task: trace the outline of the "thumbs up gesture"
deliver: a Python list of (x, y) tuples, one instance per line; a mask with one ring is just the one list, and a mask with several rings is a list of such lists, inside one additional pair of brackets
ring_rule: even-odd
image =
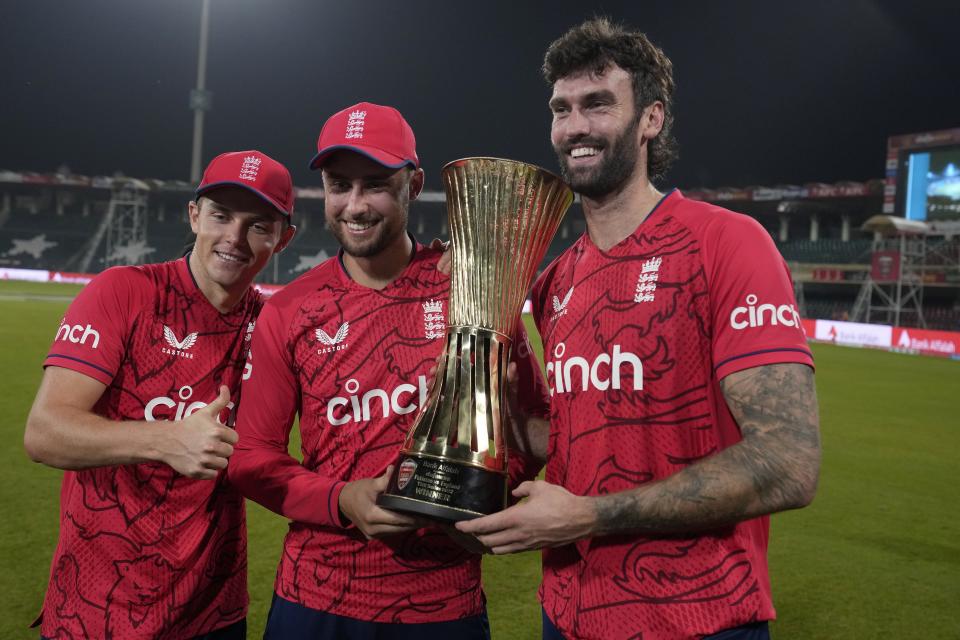
[(229, 389), (225, 386), (220, 386), (218, 397), (212, 402), (181, 421), (173, 422), (167, 430), (169, 435), (164, 444), (161, 459), (176, 471), (188, 477), (198, 479), (215, 479), (219, 470), (226, 469), (228, 458), (233, 454), (233, 445), (238, 441), (238, 435), (234, 430), (224, 426), (218, 420), (218, 416), (230, 401)]

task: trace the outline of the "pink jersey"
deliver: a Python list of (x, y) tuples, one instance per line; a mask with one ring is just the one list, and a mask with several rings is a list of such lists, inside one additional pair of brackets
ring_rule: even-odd
[[(667, 195), (632, 235), (604, 253), (585, 235), (548, 267), (533, 288), (534, 313), (542, 336), (552, 404), (547, 479), (579, 495), (608, 495), (668, 476), (739, 441), (742, 437), (720, 391), (719, 380), (733, 372), (762, 365), (790, 362), (813, 365), (795, 305), (790, 274), (767, 232), (753, 219), (704, 203), (688, 200), (676, 191)], [(766, 559), (768, 520), (765, 516), (704, 535), (657, 538), (629, 535), (594, 538), (544, 552), (544, 574), (540, 594), (547, 615), (567, 637), (606, 640), (618, 638), (673, 639), (696, 637), (755, 621), (774, 619)]]
[[(399, 278), (379, 292), (351, 281), (337, 257), (324, 262), (274, 295), (265, 306), (252, 342), (252, 376), (244, 382), (237, 426), (241, 437), (227, 473), (244, 494), (291, 520), (274, 586), (277, 595), (310, 608), (360, 620), (413, 623), (446, 621), (479, 614), (483, 608), (479, 556), (468, 554), (437, 527), (370, 542), (353, 526), (344, 527), (338, 512), (339, 496), (345, 482), (380, 476), (397, 458), (399, 448), (428, 392), (428, 375), (444, 345), (449, 279), (435, 268), (441, 253), (418, 246), (413, 260)], [(531, 385), (520, 393), (528, 410), (546, 416), (547, 392), (523, 333), (515, 343), (522, 375)], [(290, 428), (299, 413), (303, 464), (287, 454)]]
[[(226, 485), (224, 473), (215, 481), (187, 479), (163, 463), (145, 463), (65, 472), (61, 494), (60, 535), (44, 605), (41, 633), (46, 637), (96, 638), (191, 638), (234, 623), (246, 616), (246, 537), (242, 496)], [(217, 398), (219, 384), (238, 389), (257, 312), (262, 302), (252, 289), (230, 314), (220, 314), (207, 300), (191, 276), (186, 259), (160, 264), (109, 269), (98, 276), (74, 299), (62, 322), (43, 366), (58, 366), (82, 373), (108, 385), (94, 409), (97, 414), (115, 420), (171, 421), (187, 416)]]

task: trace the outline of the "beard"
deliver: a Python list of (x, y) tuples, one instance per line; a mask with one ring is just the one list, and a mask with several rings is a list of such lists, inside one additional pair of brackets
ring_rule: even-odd
[[(356, 258), (368, 258), (376, 256), (397, 241), (397, 238), (406, 234), (409, 200), (404, 191), (400, 201), (397, 214), (386, 217), (381, 217), (376, 227), (376, 232), (370, 239), (358, 240), (352, 237), (344, 228), (341, 220), (327, 218), (326, 227), (336, 239), (346, 254)], [(365, 222), (362, 218), (356, 222)]]
[(637, 167), (639, 155), (635, 139), (640, 119), (633, 119), (621, 134), (608, 145), (606, 140), (585, 137), (565, 145), (567, 152), (572, 144), (592, 144), (609, 151), (603, 161), (596, 168), (572, 169), (569, 165), (569, 156), (564, 149), (555, 148), (561, 170), (561, 175), (576, 193), (594, 199), (603, 197), (620, 189), (632, 176)]

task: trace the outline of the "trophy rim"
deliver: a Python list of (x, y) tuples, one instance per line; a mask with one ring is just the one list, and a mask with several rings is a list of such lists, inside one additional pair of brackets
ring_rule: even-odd
[(493, 156), (467, 156), (450, 161), (443, 165), (441, 169), (441, 174), (455, 165), (469, 161), (476, 160), (489, 160), (508, 163), (516, 165), (521, 165), (532, 168), (549, 176), (558, 181), (572, 191), (570, 185), (558, 174), (539, 165), (524, 161)]

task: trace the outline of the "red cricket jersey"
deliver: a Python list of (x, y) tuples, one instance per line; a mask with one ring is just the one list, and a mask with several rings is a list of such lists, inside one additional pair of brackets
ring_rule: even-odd
[[(533, 287), (534, 312), (543, 341), (551, 403), (551, 428), (546, 479), (580, 495), (604, 495), (626, 490), (670, 475), (741, 440), (739, 429), (724, 401), (718, 381), (732, 372), (773, 363), (813, 363), (796, 310), (789, 271), (767, 232), (753, 219), (704, 203), (688, 200), (676, 190), (666, 196), (633, 234), (604, 253), (585, 235), (548, 267)], [(541, 598), (548, 616), (567, 637), (609, 640), (616, 638), (673, 639), (697, 637), (751, 622), (774, 618), (766, 560), (768, 518), (762, 517), (707, 534), (660, 538), (627, 535), (600, 537), (545, 551)]]
[[(435, 268), (441, 253), (418, 245), (411, 263), (395, 281), (379, 292), (351, 281), (337, 257), (324, 262), (274, 295), (264, 307), (252, 342), (252, 375), (244, 382), (237, 424), (240, 440), (228, 468), (229, 479), (249, 497), (291, 520), (274, 587), (277, 595), (316, 610), (368, 621), (413, 623), (446, 621), (479, 614), (483, 609), (479, 556), (468, 554), (436, 527), (380, 540), (367, 540), (359, 530), (340, 521), (338, 508), (340, 492), (347, 481), (380, 476), (396, 459), (401, 445), (428, 392), (428, 375), (444, 345), (449, 279)], [(528, 411), (547, 416), (547, 392), (523, 333), (514, 343), (521, 375), (528, 385), (520, 395)], [(294, 416), (299, 415), (303, 464), (286, 453)]]
[[(145, 463), (65, 472), (61, 490), (60, 533), (43, 610), (41, 632), (44, 637), (95, 638), (191, 638), (234, 623), (246, 616), (246, 536), (242, 496), (227, 485), (225, 473), (215, 481), (187, 479), (163, 463)], [(44, 364), (78, 371), (108, 385), (93, 411), (112, 420), (166, 421), (184, 418), (217, 397), (220, 384), (238, 390), (255, 318), (263, 302), (252, 288), (232, 312), (223, 315), (209, 303), (194, 281), (185, 258), (174, 262), (108, 269), (87, 285), (69, 307)]]

